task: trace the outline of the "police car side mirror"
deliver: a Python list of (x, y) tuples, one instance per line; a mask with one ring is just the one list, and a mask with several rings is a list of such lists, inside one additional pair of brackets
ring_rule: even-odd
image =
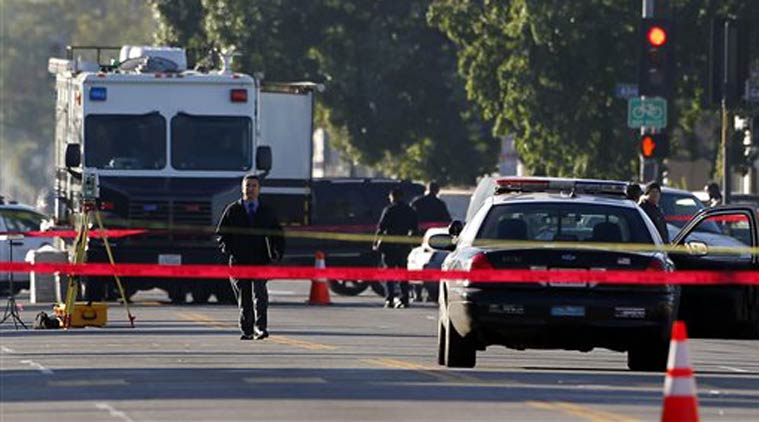
[(687, 250), (689, 255), (694, 256), (704, 256), (708, 255), (709, 251), (708, 245), (701, 241), (697, 241), (693, 241), (685, 242), (685, 246)]
[(272, 152), (270, 146), (258, 146), (256, 150), (256, 169), (262, 171), (267, 171), (271, 170), (272, 166)]
[(452, 236), (458, 236), (461, 232), (463, 229), (463, 224), (462, 222), (458, 220), (453, 220), (455, 221), (451, 222), (448, 228), (448, 233)]
[(80, 166), (81, 162), (81, 153), (80, 144), (76, 143), (72, 143), (67, 145), (65, 152), (65, 165), (67, 168), (76, 167)]
[(428, 243), (431, 248), (435, 250), (442, 250), (451, 251), (455, 249), (455, 244), (454, 244), (452, 236), (449, 234), (440, 233), (429, 237)]

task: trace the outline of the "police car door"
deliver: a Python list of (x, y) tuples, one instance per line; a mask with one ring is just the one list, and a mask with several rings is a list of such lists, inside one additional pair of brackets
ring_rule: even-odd
[(678, 270), (699, 270), (732, 271), (749, 270), (757, 268), (758, 258), (754, 250), (748, 248), (757, 248), (757, 220), (756, 211), (750, 207), (742, 206), (728, 206), (708, 209), (699, 212), (691, 219), (675, 237), (671, 244), (685, 248), (683, 251), (670, 253), (670, 257)]
[[(696, 214), (684, 227), (673, 240), (674, 245), (684, 247), (682, 252), (668, 254), (678, 270), (745, 271), (759, 269), (759, 255), (755, 252), (759, 241), (756, 210), (745, 206), (728, 206), (706, 209)], [(699, 285), (683, 285), (681, 289), (681, 299), (678, 317), (687, 323), (701, 328), (700, 337), (719, 337), (748, 334), (750, 336), (759, 335), (759, 285), (720, 284), (707, 286)]]

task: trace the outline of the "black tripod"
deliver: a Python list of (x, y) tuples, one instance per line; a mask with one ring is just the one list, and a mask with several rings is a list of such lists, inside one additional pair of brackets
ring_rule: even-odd
[[(12, 270), (9, 274), (9, 294), (2, 320), (0, 320), (0, 324), (6, 323), (4, 322), (10, 318), (13, 322), (16, 330), (19, 324), (25, 329), (29, 328), (24, 324), (19, 315), (15, 298), (13, 273)], [(9, 261), (13, 263), (13, 246), (17, 245), (14, 241), (14, 239), (19, 239), (24, 237), (20, 235), (6, 235), (5, 237), (8, 242), (9, 248)]]

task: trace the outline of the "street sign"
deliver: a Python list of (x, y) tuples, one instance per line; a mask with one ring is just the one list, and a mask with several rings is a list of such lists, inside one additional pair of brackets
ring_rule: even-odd
[(615, 86), (614, 95), (616, 98), (629, 99), (638, 96), (638, 84), (621, 83), (617, 83)]
[(633, 128), (639, 128), (643, 127), (652, 128), (663, 128), (667, 126), (667, 103), (666, 99), (659, 97), (654, 97), (648, 98), (640, 97), (638, 98), (630, 98), (628, 101), (628, 127)]

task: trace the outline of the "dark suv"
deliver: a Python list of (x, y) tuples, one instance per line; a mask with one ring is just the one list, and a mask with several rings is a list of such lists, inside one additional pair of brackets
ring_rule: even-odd
[[(310, 224), (303, 228), (292, 227), (293, 230), (304, 230), (326, 234), (311, 237), (293, 236), (287, 239), (286, 261), (298, 265), (313, 265), (315, 252), (319, 250), (325, 253), (328, 266), (377, 266), (380, 258), (371, 248), (371, 237), (374, 232), (382, 210), (388, 203), (389, 192), (394, 188), (399, 187), (404, 191), (406, 201), (424, 193), (424, 186), (417, 183), (386, 178), (322, 178), (311, 181)], [(359, 280), (332, 280), (329, 285), (336, 294), (357, 295), (370, 285)], [(364, 234), (366, 240), (356, 241), (339, 240), (328, 235), (337, 233)]]

